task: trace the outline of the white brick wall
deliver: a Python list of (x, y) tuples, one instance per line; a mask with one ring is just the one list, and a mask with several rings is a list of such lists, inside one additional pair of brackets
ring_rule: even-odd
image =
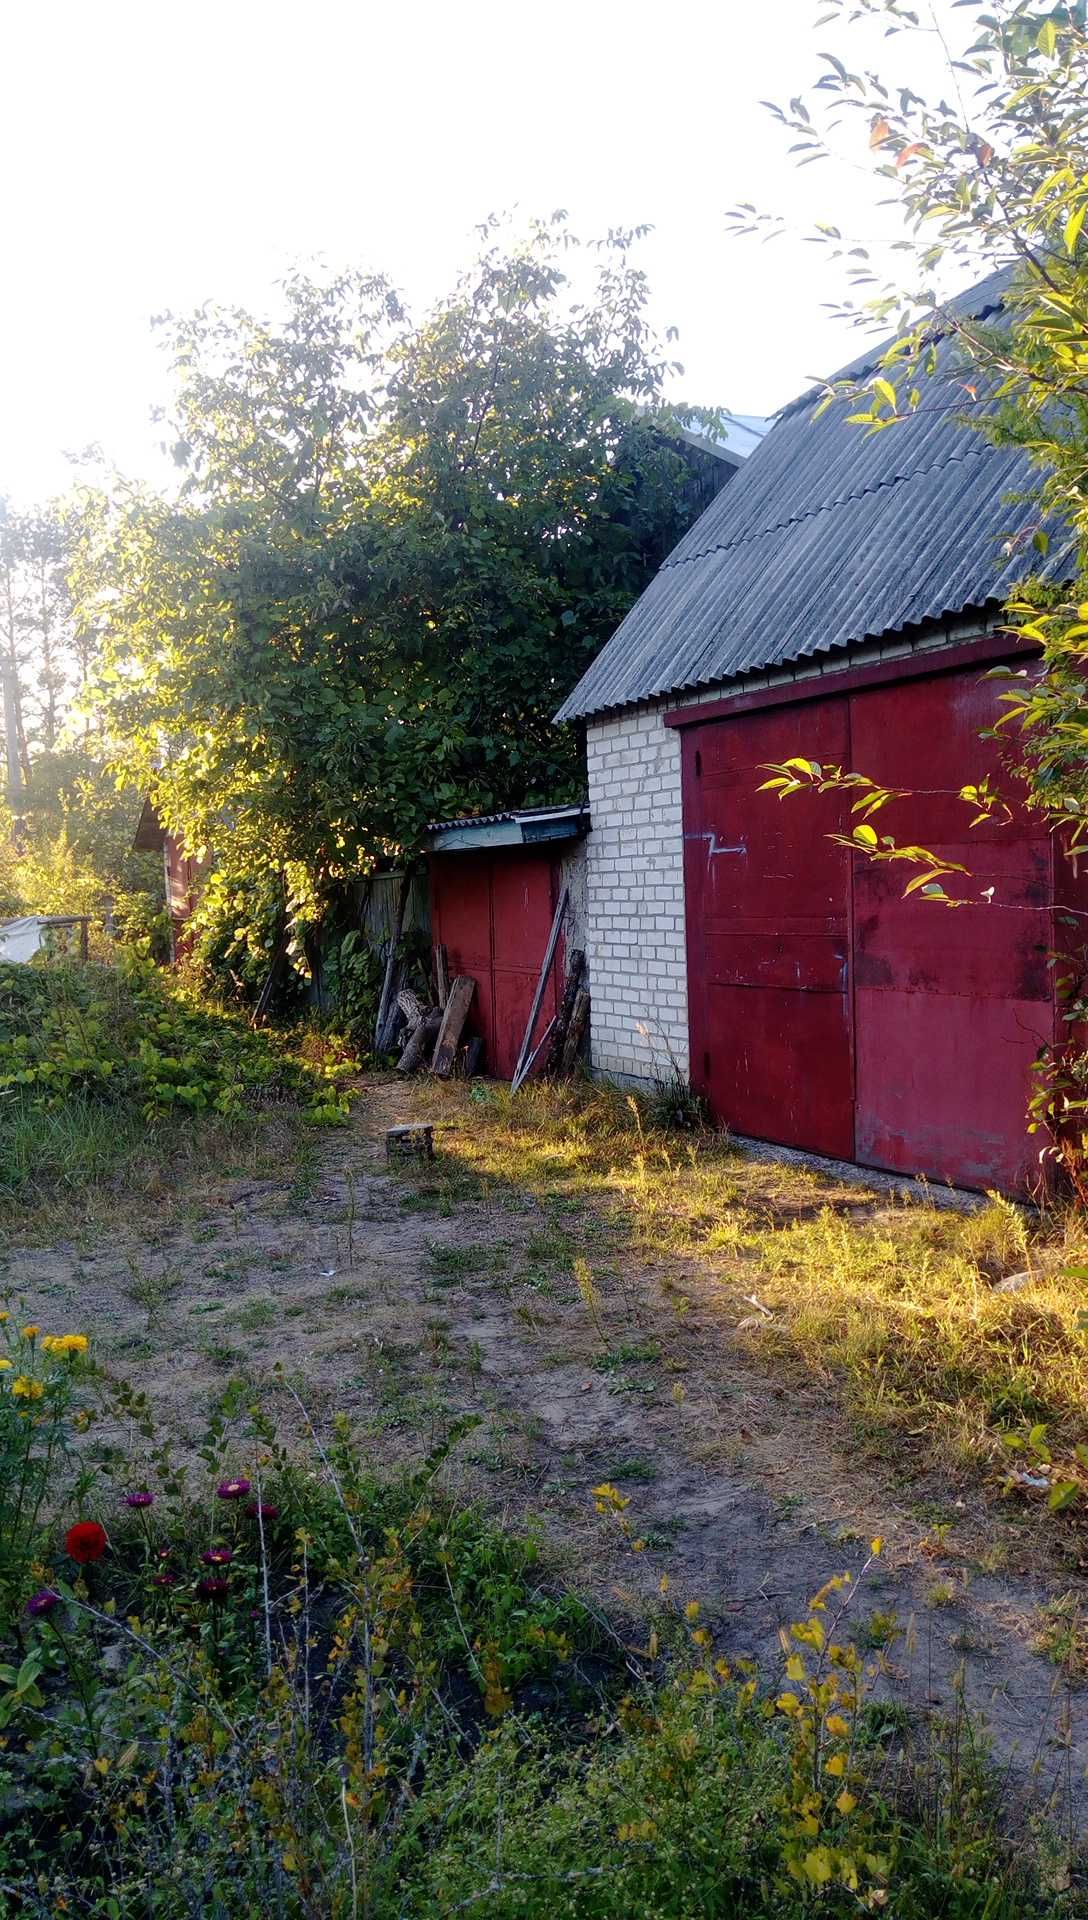
[[(727, 696), (731, 688), (719, 685), (694, 696), (677, 696), (587, 724), (588, 788), (592, 826), (586, 845), (585, 938), (591, 989), (591, 1061), (595, 1073), (627, 1083), (646, 1084), (669, 1077), (674, 1065), (686, 1078), (689, 1063), (679, 731), (664, 726), (663, 715), (671, 708), (709, 702)], [(987, 623), (958, 622), (920, 634), (913, 640), (901, 638), (745, 679), (737, 693), (819, 676), (828, 677), (856, 665), (954, 645), (991, 630)]]

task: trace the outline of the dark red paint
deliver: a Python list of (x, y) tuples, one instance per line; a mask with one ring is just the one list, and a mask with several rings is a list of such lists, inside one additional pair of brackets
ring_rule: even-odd
[[(811, 697), (690, 724), (682, 735), (692, 1076), (719, 1118), (741, 1133), (961, 1185), (1024, 1190), (1038, 1172), (1038, 1142), (1025, 1131), (1031, 1061), (1055, 1031), (1052, 889), (1072, 890), (1042, 819), (1015, 800), (1013, 817), (971, 830), (959, 787), (988, 773), (1009, 793), (996, 745), (978, 737), (1000, 714), (1001, 682), (962, 668), (886, 683), (865, 681)], [(875, 829), (961, 862), (970, 873), (946, 888), (975, 898), (992, 887), (992, 901), (953, 909), (901, 895), (915, 868), (877, 864), (833, 845), (826, 835), (851, 823), (840, 799), (758, 793), (762, 765), (795, 756), (844, 765), (910, 793), (872, 818)]]
[[(853, 1153), (851, 1036), (848, 994), (849, 918), (849, 855), (816, 829), (811, 804), (782, 805), (775, 794), (759, 793), (763, 766), (797, 752), (798, 720), (793, 709), (777, 709), (693, 728), (684, 735), (685, 849), (690, 1017), (694, 1079), (716, 1110), (736, 1131), (839, 1156)], [(847, 701), (830, 699), (805, 711), (806, 752), (823, 761), (843, 762), (848, 754)]]
[[(516, 1064), (546, 948), (558, 896), (558, 866), (552, 849), (514, 847), (486, 852), (460, 852), (433, 856), (430, 864), (432, 936), (435, 942), (446, 945), (451, 977), (459, 973), (471, 975), (478, 985), (468, 1026), (484, 1038), (484, 1070), (498, 1078), (511, 1078)], [(538, 1041), (556, 1010), (561, 989), (563, 956), (559, 949), (535, 1032)]]

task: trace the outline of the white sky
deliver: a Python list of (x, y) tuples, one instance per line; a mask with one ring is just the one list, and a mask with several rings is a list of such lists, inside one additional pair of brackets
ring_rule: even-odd
[(371, 0), (8, 0), (3, 29), (5, 80), (0, 144), (6, 284), (0, 310), (0, 488), (21, 503), (66, 485), (65, 453), (96, 440), (128, 472), (155, 472), (157, 436), (148, 414), (167, 393), (149, 316), (215, 299), (269, 309), (284, 268), (315, 257), (389, 272), (418, 308), (445, 288), (472, 251), (476, 221), (512, 206), (528, 215), (565, 207), (586, 238), (616, 224), (653, 223), (642, 257), (654, 287), (654, 319), (679, 327), (684, 399), (764, 414), (857, 350), (852, 337), (820, 311), (838, 287), (815, 247), (783, 240), (768, 247), (726, 236), (722, 211), (739, 198), (778, 208), (800, 192), (809, 215), (842, 220), (844, 189), (863, 213), (865, 176), (839, 179), (817, 166), (795, 174), (781, 132), (757, 103), (761, 95), (783, 100), (816, 75), (815, 0), (547, 0), (421, 0), (398, 8)]

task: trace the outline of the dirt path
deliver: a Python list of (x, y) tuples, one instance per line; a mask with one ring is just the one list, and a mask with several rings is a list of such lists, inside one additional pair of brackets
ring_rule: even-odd
[[(803, 1395), (760, 1368), (692, 1275), (661, 1264), (636, 1267), (618, 1252), (604, 1214), (560, 1194), (542, 1205), (522, 1190), (480, 1182), (470, 1166), (471, 1107), (461, 1105), (432, 1173), (390, 1176), (382, 1152), (385, 1126), (427, 1107), (428, 1094), (377, 1083), (365, 1090), (350, 1131), (322, 1138), (311, 1175), (207, 1186), (166, 1225), (92, 1244), (9, 1250), (6, 1284), (43, 1325), (89, 1330), (102, 1357), (142, 1384), (182, 1436), (196, 1432), (218, 1388), (237, 1371), (262, 1379), (281, 1361), (318, 1420), (345, 1410), (384, 1466), (425, 1452), (465, 1412), (479, 1417), (444, 1471), (515, 1525), (541, 1524), (570, 1580), (625, 1617), (655, 1604), (663, 1572), (680, 1604), (698, 1598), (724, 1652), (753, 1655), (775, 1673), (779, 1632), (833, 1572), (860, 1569), (874, 1534), (887, 1543), (851, 1605), (850, 1629), (866, 1649), (882, 1649), (886, 1689), (909, 1704), (955, 1715), (958, 1688), (986, 1724), (995, 1752), (1046, 1793), (1086, 1800), (1088, 1698), (1031, 1648), (1041, 1609), (1060, 1595), (1088, 1596), (1084, 1581), (1016, 1570), (1015, 1534), (1012, 1568), (992, 1572), (992, 1522), (981, 1502), (952, 1498), (927, 1519), (914, 1484), (897, 1488), (852, 1455), (816, 1384)], [(606, 1479), (620, 1487), (646, 1549), (635, 1555), (595, 1513), (590, 1488)], [(583, 1255), (594, 1277), (588, 1297), (571, 1267)]]

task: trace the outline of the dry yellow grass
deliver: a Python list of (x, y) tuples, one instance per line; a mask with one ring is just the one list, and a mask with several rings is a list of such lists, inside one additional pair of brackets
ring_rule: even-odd
[[(467, 1100), (473, 1124), (457, 1127), (451, 1152), (467, 1171), (548, 1197), (596, 1203), (608, 1216), (619, 1256), (683, 1266), (712, 1284), (724, 1317), (756, 1320), (740, 1334), (766, 1362), (820, 1377), (870, 1435), (930, 1440), (950, 1465), (1009, 1463), (1008, 1439), (1045, 1425), (1046, 1441), (1074, 1478), (1084, 1473), (1071, 1459), (1073, 1446), (1088, 1440), (1088, 1338), (1078, 1330), (1088, 1252), (1088, 1229), (1073, 1215), (1052, 1214), (1037, 1221), (996, 1196), (967, 1213), (890, 1196), (865, 1184), (835, 1182), (808, 1169), (746, 1157), (721, 1136), (668, 1134), (655, 1126), (649, 1106), (612, 1090), (584, 1087), (529, 1088), (513, 1099), (501, 1088), (475, 1098), (453, 1088), (442, 1095), (451, 1120)], [(999, 1291), (999, 1280), (1025, 1272), (1030, 1278), (1015, 1291)], [(767, 1312), (743, 1313), (752, 1298)]]

